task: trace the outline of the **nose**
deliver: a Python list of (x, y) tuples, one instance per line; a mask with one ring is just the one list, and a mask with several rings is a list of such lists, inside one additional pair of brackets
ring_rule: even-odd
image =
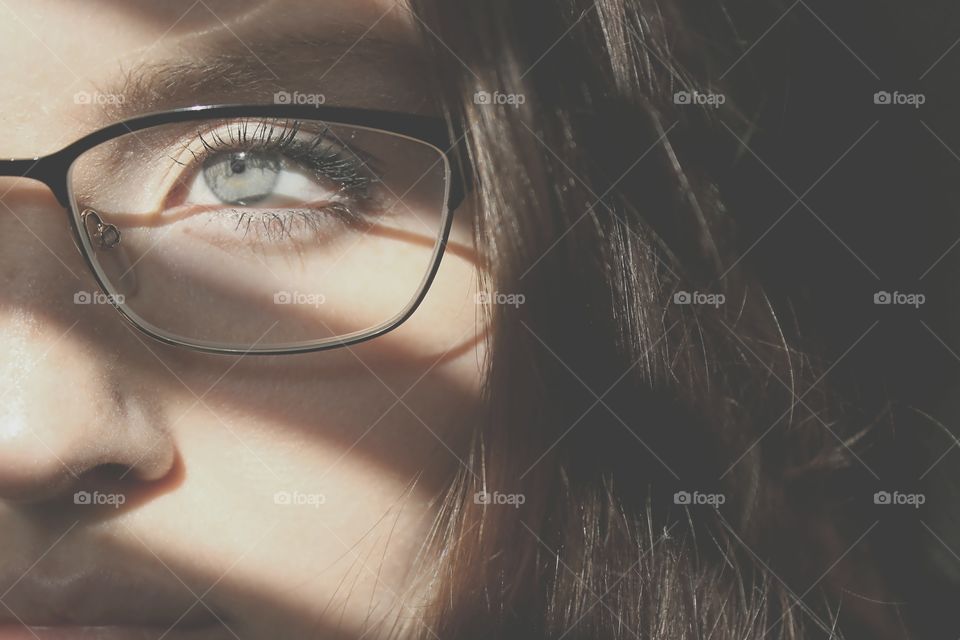
[(46, 500), (68, 491), (72, 485), (102, 467), (124, 467), (126, 477), (143, 481), (157, 480), (170, 472), (176, 462), (175, 447), (170, 435), (162, 429), (158, 410), (124, 367), (123, 340), (113, 341), (108, 337), (128, 333), (116, 311), (108, 304), (91, 304), (89, 296), (78, 301), (77, 293), (95, 293), (96, 285), (72, 240), (66, 214), (50, 192), (27, 181), (9, 188), (0, 182), (0, 208), (0, 499), (19, 502)]

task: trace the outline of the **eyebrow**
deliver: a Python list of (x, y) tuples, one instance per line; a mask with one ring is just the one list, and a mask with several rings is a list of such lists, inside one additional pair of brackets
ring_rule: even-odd
[(431, 113), (434, 92), (425, 69), (430, 68), (423, 50), (413, 42), (388, 39), (372, 34), (339, 31), (328, 36), (275, 34), (263, 39), (222, 41), (212, 46), (203, 44), (195, 50), (184, 48), (181, 56), (141, 64), (124, 72), (113, 86), (107, 86), (102, 91), (123, 99), (104, 108), (104, 118), (115, 121), (150, 112), (201, 104), (250, 103), (272, 103), (277, 92), (321, 95), (327, 104), (419, 113)]

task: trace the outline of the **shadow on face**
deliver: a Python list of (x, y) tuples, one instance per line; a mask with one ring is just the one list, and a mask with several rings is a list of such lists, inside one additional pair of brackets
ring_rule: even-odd
[[(156, 601), (157, 620), (177, 619), (169, 609), (195, 607), (183, 622), (219, 628), (218, 616), (242, 637), (326, 637), (356, 637), (373, 627), (404, 592), (420, 586), (404, 581), (433, 517), (435, 500), (461, 465), (465, 441), (480, 419), (484, 329), (475, 303), (476, 266), (469, 240), (469, 212), (462, 211), (438, 277), (419, 310), (403, 326), (375, 341), (335, 351), (287, 356), (232, 357), (206, 354), (159, 343), (131, 328), (109, 304), (75, 304), (75, 294), (98, 290), (71, 237), (65, 213), (47, 192), (27, 180), (1, 180), (0, 342), (6, 355), (0, 380), (0, 520), (6, 536), (0, 578), (5, 603), (29, 624), (114, 616), (109, 610), (86, 614), (62, 603), (87, 602), (92, 612), (101, 605), (45, 587), (69, 576), (125, 576), (91, 580), (90, 598), (120, 591), (167, 594)], [(179, 21), (180, 3), (101, 3), (108, 18), (73, 13), (62, 3), (48, 2), (44, 33), (59, 32), (41, 46), (26, 32), (18, 36), (44, 60), (49, 53), (70, 62), (35, 83), (40, 96), (78, 70), (99, 83), (124, 65), (103, 65), (103, 50), (145, 66), (164, 64), (163, 91), (129, 109), (173, 99), (183, 104), (264, 99), (281, 86), (307, 86), (296, 74), (316, 74), (318, 65), (267, 65), (268, 54), (289, 56), (273, 33), (269, 47), (246, 48), (254, 38), (329, 18), (341, 42), (349, 39), (343, 23), (367, 28), (383, 17), (373, 34), (383, 40), (411, 41), (404, 17), (387, 14), (388, 2), (206, 3)], [(226, 331), (247, 321), (241, 312), (257, 303), (221, 263), (183, 265), (172, 252), (142, 252), (138, 267), (158, 274), (176, 272), (231, 309), (230, 317), (207, 318), (195, 305), (174, 304), (173, 284), (156, 279), (157, 317), (213, 332), (217, 322)], [(332, 98), (389, 104), (398, 75), (351, 87), (351, 64), (346, 57), (327, 77)], [(217, 64), (246, 58), (244, 80), (229, 74), (210, 79), (211, 94), (204, 93), (200, 57), (229, 47)], [(116, 43), (104, 32), (99, 65), (70, 33), (71, 22), (99, 28), (115, 20)], [(311, 322), (313, 310), (292, 305), (270, 312), (291, 323)], [(421, 236), (381, 229), (392, 246), (423, 249)], [(75, 126), (49, 132), (41, 147), (78, 136)], [(346, 312), (323, 321), (331, 332), (345, 331), (350, 319)], [(147, 34), (157, 47), (126, 55), (131, 41)], [(25, 5), (11, 4), (18, 20), (35, 27)], [(76, 120), (97, 120), (83, 105), (73, 104)], [(356, 49), (358, 64), (376, 62), (375, 52)], [(399, 97), (396, 105), (423, 104), (424, 96)], [(31, 147), (30, 135), (11, 143), (14, 152)], [(265, 81), (254, 84), (248, 71), (257, 66)], [(37, 609), (38, 594), (49, 597), (49, 609)], [(37, 75), (46, 63), (37, 62), (27, 75)], [(399, 618), (415, 617), (414, 611), (399, 609)]]

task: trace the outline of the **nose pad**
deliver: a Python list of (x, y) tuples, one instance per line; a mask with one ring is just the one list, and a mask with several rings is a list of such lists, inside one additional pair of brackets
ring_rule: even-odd
[(91, 209), (87, 209), (82, 212), (81, 216), (88, 234), (92, 242), (101, 249), (110, 249), (118, 245), (121, 239), (120, 231), (115, 225), (111, 224), (105, 223), (97, 212)]
[(110, 286), (117, 290), (110, 292), (128, 296), (136, 295), (138, 286), (133, 264), (121, 243), (122, 239), (121, 231), (116, 225), (106, 222), (97, 211), (87, 208), (80, 215), (83, 229), (87, 236), (94, 251), (91, 259), (106, 276)]

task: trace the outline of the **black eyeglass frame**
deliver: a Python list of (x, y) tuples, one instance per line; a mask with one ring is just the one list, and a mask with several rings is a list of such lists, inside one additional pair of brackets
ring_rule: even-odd
[(70, 170), (76, 160), (84, 153), (110, 140), (156, 126), (193, 121), (251, 117), (318, 120), (330, 124), (363, 127), (402, 136), (428, 144), (439, 152), (446, 166), (446, 191), (439, 236), (435, 245), (432, 263), (416, 295), (404, 312), (383, 325), (319, 344), (298, 347), (254, 350), (255, 345), (245, 349), (212, 346), (188, 342), (156, 333), (132, 317), (113, 297), (109, 298), (113, 307), (140, 332), (162, 343), (208, 353), (242, 355), (284, 355), (323, 351), (353, 345), (379, 337), (399, 327), (415, 313), (425, 297), (439, 269), (449, 236), (455, 210), (462, 204), (466, 191), (464, 175), (456, 148), (457, 143), (452, 143), (450, 130), (444, 119), (413, 114), (323, 105), (237, 105), (233, 104), (187, 107), (143, 115), (109, 125), (85, 136), (57, 152), (37, 158), (0, 160), (0, 177), (17, 177), (37, 180), (48, 186), (67, 215), (76, 246), (104, 295), (110, 292), (89, 252), (80, 227), (81, 212), (77, 211), (70, 187)]

